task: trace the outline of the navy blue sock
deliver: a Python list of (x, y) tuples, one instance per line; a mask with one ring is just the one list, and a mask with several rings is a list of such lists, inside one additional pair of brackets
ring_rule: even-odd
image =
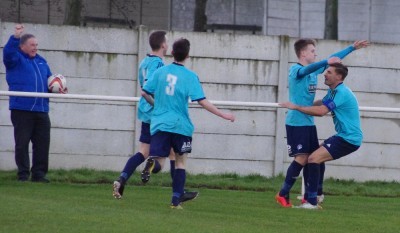
[(136, 154), (129, 158), (123, 170), (120, 175), (120, 178), (122, 182), (126, 182), (131, 176), (138, 166), (145, 161), (145, 159), (142, 153), (138, 152)]
[(152, 173), (157, 173), (161, 171), (161, 166), (158, 160), (154, 159), (154, 167), (152, 171)]
[(320, 195), (324, 194), (323, 193), (323, 183), (324, 179), (325, 167), (325, 163), (321, 163), (320, 166), (320, 176), (319, 181), (317, 194)]
[(311, 204), (316, 205), (317, 203), (317, 194), (319, 179), (320, 168), (320, 164), (314, 163), (309, 163), (308, 165), (309, 169), (309, 173), (308, 182), (309, 186), (308, 195), (307, 201)]
[(294, 160), (290, 165), (288, 168), (285, 180), (283, 185), (279, 193), (280, 196), (288, 196), (291, 189), (300, 173), (300, 172), (303, 167), (303, 166)]
[(174, 178), (175, 170), (175, 160), (170, 160), (170, 175), (172, 179)]
[(177, 205), (180, 203), (179, 199), (184, 192), (184, 187), (186, 178), (186, 174), (185, 169), (175, 169), (175, 174), (173, 179), (172, 188), (173, 188), (172, 203), (173, 205)]

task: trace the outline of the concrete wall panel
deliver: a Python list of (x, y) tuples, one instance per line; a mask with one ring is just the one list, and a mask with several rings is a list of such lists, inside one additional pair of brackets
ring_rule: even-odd
[(256, 60), (279, 60), (279, 37), (270, 37), (247, 35), (234, 35), (214, 33), (201, 33), (169, 32), (169, 38), (178, 38), (183, 37), (196, 42), (191, 44), (191, 49), (190, 53), (192, 57), (222, 58), (237, 59), (248, 59), (250, 58)]
[[(271, 102), (285, 100), (287, 80), (287, 68), (297, 61), (292, 48), (295, 38), (268, 36), (234, 35), (207, 33), (169, 32), (170, 41), (183, 36), (192, 42), (191, 57), (185, 66), (198, 73), (208, 100)], [(148, 46), (139, 44), (138, 38), (147, 38), (149, 31), (143, 27), (139, 30), (68, 27), (26, 24), (26, 28), (44, 38), (41, 43), (42, 53), (48, 60), (54, 72), (60, 72), (67, 76), (70, 93), (79, 94), (137, 96), (137, 64), (148, 50)], [(239, 106), (218, 106), (224, 110), (233, 112), (236, 116), (235, 124), (221, 119), (195, 104), (191, 105), (190, 112), (195, 128), (193, 151), (188, 162), (188, 170), (193, 173), (221, 173), (258, 174), (269, 176), (284, 173), (291, 160), (286, 153), (284, 129), (284, 109), (277, 112), (275, 108)], [(140, 125), (136, 118), (136, 103), (126, 102), (54, 99), (51, 103), (52, 137), (50, 161), (51, 168), (77, 168), (83, 167), (120, 170), (130, 155), (136, 151)], [(340, 160), (328, 163), (327, 177), (362, 180), (398, 180), (400, 167), (395, 157), (400, 144), (398, 137), (400, 128), (399, 113), (361, 112), (364, 135), (364, 141), (359, 151)], [(356, 51), (343, 61), (350, 66), (351, 76), (345, 81), (355, 92), (361, 105), (368, 106), (400, 107), (398, 83), (399, 68), (395, 58), (400, 51), (397, 45), (373, 44), (370, 48)], [(13, 131), (9, 117), (8, 97), (0, 97), (0, 169), (15, 169), (13, 154)], [(319, 40), (317, 54), (323, 58), (353, 43)], [(320, 140), (335, 134), (331, 117), (315, 118)], [(0, 36), (3, 46), (12, 30), (13, 24), (2, 22)], [(4, 66), (0, 70), (0, 90), (7, 90)], [(321, 75), (317, 98), (323, 97), (327, 91)], [(59, 30), (58, 38), (69, 38), (60, 41), (59, 46), (48, 37)], [(310, 9), (319, 7), (312, 0), (306, 2)], [(376, 59), (383, 52), (386, 59)], [(166, 60), (167, 64), (172, 60), (170, 56)], [(370, 172), (380, 172), (374, 175)]]
[(209, 174), (213, 174), (235, 173), (240, 175), (244, 175), (255, 174), (266, 176), (271, 176), (273, 173), (273, 162), (269, 162), (265, 161), (261, 162), (257, 162), (245, 160), (221, 160), (201, 159), (189, 158), (187, 164), (187, 170), (194, 174), (202, 174), (204, 173)]
[[(222, 135), (220, 134), (211, 136), (208, 134), (195, 134), (193, 140), (193, 150), (189, 158), (218, 160), (237, 160), (260, 161), (273, 161), (273, 157), (275, 152), (273, 148), (274, 142), (274, 137), (239, 135)], [(258, 145), (260, 146), (253, 146)]]

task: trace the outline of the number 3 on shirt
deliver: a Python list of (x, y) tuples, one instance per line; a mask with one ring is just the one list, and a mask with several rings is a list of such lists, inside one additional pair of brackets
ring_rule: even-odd
[(178, 78), (179, 77), (169, 74), (168, 73), (167, 78), (168, 86), (166, 86), (166, 94), (172, 96), (174, 95), (175, 86)]

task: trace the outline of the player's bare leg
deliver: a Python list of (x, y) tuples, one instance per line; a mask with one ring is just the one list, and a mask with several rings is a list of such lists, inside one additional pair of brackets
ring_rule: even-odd
[(175, 172), (175, 153), (171, 147), (170, 156), (169, 154), (170, 166), (170, 173), (171, 179), (173, 179)]

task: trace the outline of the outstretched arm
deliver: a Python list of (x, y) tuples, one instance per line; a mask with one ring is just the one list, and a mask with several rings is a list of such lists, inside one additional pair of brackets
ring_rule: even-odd
[[(353, 44), (342, 50), (329, 56), (328, 59), (325, 59), (318, 62), (313, 63), (300, 69), (298, 73), (298, 77), (303, 77), (318, 70), (319, 69), (333, 63), (340, 63), (342, 58), (343, 59), (352, 52), (359, 49), (368, 47), (370, 43), (366, 40), (358, 40), (353, 43)], [(338, 59), (340, 60), (331, 60), (332, 58)]]
[(338, 52), (331, 55), (330, 57), (338, 57), (341, 59), (345, 58), (346, 56), (355, 50), (356, 50), (363, 48), (367, 48), (365, 47), (369, 46), (369, 42), (366, 40), (358, 40), (354, 42), (353, 45), (351, 45), (344, 49)]
[(324, 105), (314, 106), (309, 106), (305, 107), (296, 105), (290, 102), (285, 102), (283, 103), (279, 103), (279, 106), (293, 110), (296, 110), (304, 113), (309, 115), (316, 116), (323, 116), (330, 112), (328, 108)]
[(229, 113), (225, 113), (221, 111), (206, 99), (201, 99), (203, 100), (198, 101), (199, 104), (208, 111), (224, 119), (229, 120), (234, 123), (235, 117), (233, 114)]
[(17, 54), (19, 46), (20, 38), (24, 30), (24, 26), (20, 24), (16, 24), (14, 34), (10, 37), (6, 45), (4, 46), (3, 55), (4, 64), (8, 67), (10, 67), (17, 62), (18, 57)]
[(329, 59), (325, 59), (318, 62), (316, 62), (301, 68), (298, 72), (298, 77), (301, 78), (316, 71), (321, 68), (325, 67), (328, 65), (335, 63), (341, 63), (341, 62), (340, 58), (336, 57), (330, 57)]

